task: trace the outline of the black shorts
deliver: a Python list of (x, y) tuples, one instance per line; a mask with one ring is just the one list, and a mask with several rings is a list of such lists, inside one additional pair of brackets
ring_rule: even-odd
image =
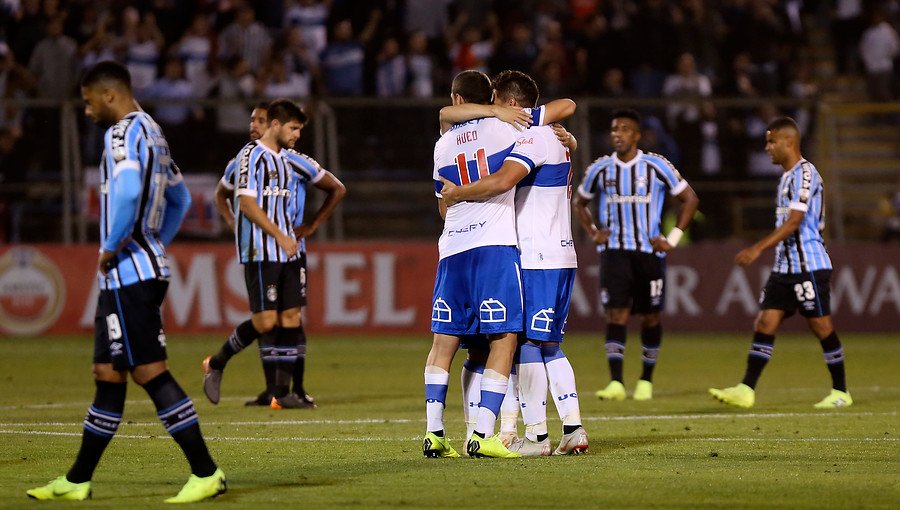
[(244, 264), (244, 273), (251, 312), (255, 313), (267, 310), (281, 311), (304, 306), (306, 302), (306, 259), (304, 253), (297, 260), (285, 263), (275, 262), (253, 262)]
[(760, 297), (760, 306), (762, 310), (773, 309), (785, 311), (785, 317), (789, 317), (799, 310), (800, 315), (809, 318), (821, 317), (830, 315), (830, 286), (831, 270), (821, 270), (808, 273), (791, 274), (771, 272)]
[(97, 364), (112, 363), (114, 370), (128, 370), (140, 365), (167, 360), (166, 341), (162, 326), (160, 308), (168, 287), (168, 282), (161, 280), (148, 280), (112, 290), (100, 290), (95, 318), (95, 341), (93, 362)]
[(654, 254), (630, 250), (609, 250), (602, 251), (600, 257), (600, 281), (601, 301), (605, 309), (630, 308), (632, 313), (640, 314), (658, 312), (664, 308), (665, 259)]

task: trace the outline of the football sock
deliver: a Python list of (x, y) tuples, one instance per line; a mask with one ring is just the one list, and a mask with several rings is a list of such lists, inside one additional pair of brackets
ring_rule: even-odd
[(661, 323), (654, 326), (642, 328), (641, 332), (642, 346), (642, 361), (643, 367), (640, 379), (652, 382), (652, 376), (656, 363), (661, 341), (662, 332)]
[(825, 362), (832, 378), (832, 387), (837, 390), (847, 392), (845, 377), (844, 352), (836, 332), (832, 332), (830, 335), (821, 341)]
[(520, 403), (520, 398), (518, 389), (519, 381), (515, 366), (513, 364), (505, 396), (501, 404), (500, 413), (500, 432), (517, 432), (517, 425)]
[[(443, 416), (449, 382), (449, 373), (445, 370), (439, 367), (432, 365), (426, 365), (424, 374), (425, 390), (426, 414), (426, 430), (442, 437), (444, 428), (443, 420)], [(441, 431), (441, 435), (436, 433)]]
[(559, 343), (546, 343), (541, 346), (541, 354), (547, 373), (551, 395), (564, 427), (569, 426), (576, 428), (581, 425), (580, 410), (574, 371), (569, 361), (561, 349)]
[(190, 465), (192, 474), (198, 477), (208, 477), (215, 473), (217, 467), (210, 455), (202, 436), (197, 415), (193, 403), (176, 381), (168, 370), (142, 385), (155, 405), (160, 420), (166, 429), (183, 451)]
[(82, 442), (76, 460), (66, 476), (67, 481), (74, 483), (82, 483), (91, 480), (94, 471), (105, 449), (115, 434), (120, 423), (125, 402), (127, 384), (101, 381), (95, 381), (96, 387), (94, 402), (90, 407), (84, 420)]
[(304, 386), (305, 363), (307, 347), (307, 340), (302, 323), (298, 329), (297, 357), (293, 370), (293, 392), (300, 396), (302, 398), (306, 393)]
[(762, 371), (772, 356), (774, 344), (775, 336), (761, 333), (755, 331), (753, 340), (748, 355), (746, 372), (742, 383), (754, 389)]
[(480, 433), (480, 437), (484, 437), (493, 436), (497, 418), (499, 414), (502, 401), (508, 388), (508, 378), (491, 369), (485, 369), (482, 377), (480, 401), (476, 421), (476, 434)]
[(230, 358), (242, 350), (259, 337), (259, 333), (253, 325), (251, 320), (247, 320), (236, 327), (229, 336), (218, 352), (210, 358), (210, 367), (217, 370), (223, 370)]
[(615, 324), (611, 323), (607, 325), (607, 333), (605, 346), (607, 354), (607, 358), (610, 369), (611, 380), (622, 382), (623, 376), (623, 365), (625, 346), (627, 335), (627, 330), (625, 325)]
[(475, 362), (470, 359), (465, 360), (461, 373), (461, 385), (463, 397), (463, 409), (467, 432), (466, 433), (466, 441), (471, 435), (475, 428), (478, 405), (480, 401), (480, 387), (482, 374), (484, 370), (484, 366)]
[(546, 400), (548, 381), (540, 346), (529, 341), (520, 346), (519, 364), (517, 366), (517, 371), (519, 375), (519, 386), (523, 420), (525, 425), (525, 437), (535, 442), (539, 434), (547, 434), (546, 413)]

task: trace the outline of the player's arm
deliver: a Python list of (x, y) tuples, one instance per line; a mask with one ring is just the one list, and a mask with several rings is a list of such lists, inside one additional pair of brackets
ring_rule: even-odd
[(115, 255), (128, 240), (135, 225), (142, 187), (140, 176), (140, 167), (138, 161), (126, 159), (117, 163), (114, 167), (109, 185), (112, 191), (113, 201), (109, 208), (110, 220), (110, 231), (101, 248), (98, 260), (98, 268), (102, 274), (106, 274), (109, 263), (114, 259)]
[(524, 165), (515, 161), (505, 161), (498, 171), (469, 184), (458, 186), (443, 177), (439, 177), (444, 185), (441, 192), (444, 201), (448, 207), (463, 201), (472, 201), (487, 200), (510, 190), (529, 173), (529, 169)]
[(294, 231), (298, 239), (311, 236), (323, 222), (329, 218), (338, 204), (342, 201), (346, 194), (346, 189), (343, 183), (336, 177), (328, 171), (322, 170), (321, 176), (314, 184), (315, 187), (325, 192), (326, 197), (323, 203), (310, 222), (301, 224), (295, 227)]
[(508, 123), (521, 130), (528, 128), (532, 123), (532, 115), (530, 110), (516, 107), (501, 105), (488, 105), (468, 103), (445, 107), (441, 109), (439, 114), (441, 135), (451, 128), (454, 124), (479, 118), (494, 117)]
[(190, 191), (184, 182), (180, 172), (173, 163), (173, 171), (164, 194), (166, 201), (163, 223), (160, 227), (159, 234), (160, 239), (164, 246), (168, 246), (172, 241), (180, 228), (190, 208), (192, 201)]
[(600, 229), (596, 226), (590, 206), (592, 201), (590, 198), (586, 198), (579, 193), (577, 193), (573, 202), (573, 209), (578, 220), (582, 227), (595, 244), (603, 244), (607, 242), (609, 238), (610, 230), (605, 228)]
[(655, 251), (660, 252), (666, 252), (677, 246), (682, 236), (685, 229), (687, 229), (697, 210), (699, 205), (699, 199), (697, 195), (690, 185), (686, 183), (684, 189), (677, 194), (676, 199), (680, 202), (681, 207), (677, 221), (676, 227), (671, 230), (665, 238), (661, 235), (656, 238), (650, 240)]
[(773, 247), (794, 233), (799, 227), (805, 215), (805, 211), (792, 209), (787, 219), (778, 227), (768, 235), (750, 247), (740, 251), (735, 258), (735, 262), (741, 266), (746, 266), (754, 262), (764, 250)]

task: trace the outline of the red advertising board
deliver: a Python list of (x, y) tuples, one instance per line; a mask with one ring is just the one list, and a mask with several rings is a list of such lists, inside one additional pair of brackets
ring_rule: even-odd
[[(438, 259), (435, 243), (384, 243), (314, 244), (309, 254), (309, 305), (304, 319), (308, 329), (318, 333), (402, 333), (429, 335), (433, 281)], [(97, 254), (95, 246), (34, 245), (0, 247), (0, 334), (28, 336), (59, 333), (86, 333), (92, 329), (97, 288), (93, 269)], [(706, 244), (676, 249), (670, 256), (667, 264), (665, 325), (669, 331), (749, 331), (757, 309), (757, 297), (769, 270), (762, 262), (745, 270), (733, 265), (732, 258), (740, 247), (733, 244)], [(230, 244), (176, 244), (171, 251), (173, 273), (164, 310), (167, 332), (222, 332), (248, 317), (243, 274)], [(900, 331), (900, 248), (881, 245), (828, 246), (835, 266), (832, 278), (832, 310), (839, 331)], [(598, 256), (589, 246), (579, 249), (579, 271), (568, 322), (568, 331), (598, 331), (603, 325), (597, 290)], [(804, 328), (802, 320), (792, 320), (785, 326), (792, 329)]]

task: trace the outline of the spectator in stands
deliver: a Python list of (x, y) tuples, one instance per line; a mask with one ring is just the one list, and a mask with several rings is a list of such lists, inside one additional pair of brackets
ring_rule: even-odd
[(228, 59), (236, 56), (245, 60), (250, 69), (259, 69), (266, 61), (269, 55), (272, 43), (272, 39), (266, 27), (261, 23), (257, 21), (253, 7), (247, 3), (238, 4), (235, 20), (224, 29), (219, 37), (218, 57), (224, 59)]
[(347, 19), (336, 22), (333, 31), (333, 40), (329, 42), (321, 56), (321, 68), (327, 94), (342, 96), (361, 96), (364, 91), (363, 77), (365, 54), (365, 44), (371, 39), (380, 18), (380, 11), (374, 10), (366, 26), (355, 38), (351, 21)]
[(900, 40), (896, 31), (890, 24), (883, 7), (877, 7), (872, 12), (870, 24), (863, 33), (859, 46), (861, 56), (866, 70), (867, 88), (869, 98), (873, 101), (891, 101), (894, 97), (894, 60), (900, 53)]
[(435, 67), (434, 56), (428, 52), (428, 37), (424, 31), (417, 31), (410, 34), (407, 43), (406, 64), (409, 75), (409, 95), (413, 97), (432, 97), (434, 92), (434, 77)]
[[(678, 57), (676, 65), (676, 73), (669, 75), (663, 83), (663, 95), (672, 100), (667, 107), (667, 124), (675, 135), (677, 144), (681, 149), (682, 161), (679, 167), (689, 175), (696, 176), (701, 164), (702, 145), (701, 118), (701, 104), (698, 99), (709, 97), (712, 93), (712, 86), (708, 77), (698, 72), (693, 55), (689, 53), (684, 53)], [(681, 97), (686, 101), (675, 101)]]
[(48, 21), (46, 28), (48, 34), (36, 45), (29, 62), (29, 70), (36, 80), (37, 93), (39, 97), (55, 99), (67, 99), (75, 95), (78, 78), (78, 71), (77, 46), (74, 40), (63, 33), (63, 27), (64, 19), (62, 15), (58, 15)]
[[(296, 0), (286, 9), (285, 20), (285, 29), (299, 28), (302, 41), (306, 49), (313, 55), (318, 56), (325, 48), (327, 44), (327, 23), (332, 0)], [(413, 2), (417, 4), (421, 2)]]
[(405, 95), (408, 75), (406, 58), (400, 53), (400, 45), (396, 38), (388, 37), (384, 41), (377, 57), (376, 82), (376, 93), (378, 97), (396, 97)]
[(173, 46), (169, 53), (178, 57), (184, 63), (185, 77), (192, 85), (195, 95), (201, 97), (205, 94), (208, 87), (210, 78), (209, 73), (210, 62), (214, 40), (211, 32), (207, 15), (201, 13), (194, 16), (189, 28)]
[(121, 43), (125, 46), (126, 66), (131, 74), (133, 90), (139, 95), (157, 79), (159, 60), (165, 41), (163, 36), (156, 24), (155, 15), (151, 12), (147, 12), (142, 16), (134, 7), (128, 7), (123, 13), (123, 19), (124, 31)]

